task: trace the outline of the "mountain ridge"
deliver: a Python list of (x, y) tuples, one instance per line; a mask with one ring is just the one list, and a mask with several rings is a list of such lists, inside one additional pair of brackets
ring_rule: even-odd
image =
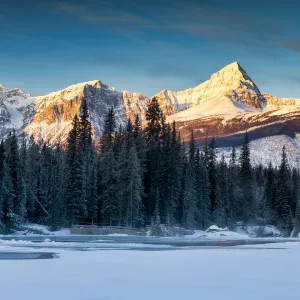
[[(200, 140), (207, 136), (224, 137), (233, 135), (248, 129), (274, 124), (291, 122), (300, 118), (300, 107), (296, 98), (278, 98), (266, 93), (261, 93), (258, 87), (245, 70), (238, 62), (233, 62), (211, 75), (209, 79), (192, 88), (176, 92), (165, 89), (155, 95), (168, 122), (176, 121), (178, 130), (186, 141), (189, 137), (190, 133), (194, 129), (196, 139)], [(151, 98), (147, 97), (140, 93), (134, 93), (127, 91), (118, 91), (113, 87), (98, 80), (92, 80), (71, 85), (61, 90), (42, 96), (32, 97), (19, 89), (9, 89), (0, 84), (0, 136), (3, 136), (13, 129), (20, 133), (24, 132), (28, 135), (33, 135), (36, 140), (45, 141), (51, 145), (66, 141), (74, 115), (80, 113), (82, 101), (85, 99), (89, 108), (95, 137), (102, 137), (104, 120), (109, 108), (114, 107), (117, 126), (125, 126), (128, 118), (134, 121), (135, 115), (139, 115), (143, 125), (147, 124), (145, 114), (147, 106)]]

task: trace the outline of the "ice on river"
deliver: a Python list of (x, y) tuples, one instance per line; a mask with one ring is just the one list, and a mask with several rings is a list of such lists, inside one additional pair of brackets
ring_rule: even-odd
[[(300, 277), (298, 275), (300, 265), (299, 261), (300, 243), (296, 242), (232, 247), (199, 248), (193, 250), (159, 251), (103, 250), (80, 251), (63, 249), (57, 249), (60, 258), (45, 260), (0, 260), (1, 273), (0, 277), (1, 287), (0, 300), (17, 300), (21, 299), (30, 300), (117, 300), (121, 299), (140, 300), (151, 300), (204, 299), (217, 300), (221, 299), (240, 300), (280, 300), (284, 299), (299, 300)], [(6, 244), (5, 251), (16, 251), (15, 246)], [(49, 251), (45, 248), (39, 249), (32, 248), (31, 251)], [(18, 248), (19, 251), (28, 251), (28, 248)]]

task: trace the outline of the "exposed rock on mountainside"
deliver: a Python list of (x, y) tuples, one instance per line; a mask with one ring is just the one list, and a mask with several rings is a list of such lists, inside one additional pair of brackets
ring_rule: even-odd
[(142, 116), (142, 121), (145, 122), (143, 117), (147, 102), (146, 98), (140, 94), (125, 92), (122, 93), (117, 91), (111, 86), (103, 84), (99, 81), (92, 81), (71, 86), (63, 90), (56, 92), (37, 98), (35, 102), (35, 114), (30, 124), (25, 129), (26, 134), (32, 135), (38, 140), (44, 140), (51, 144), (59, 142), (65, 142), (72, 125), (72, 120), (75, 114), (80, 114), (80, 110), (83, 99), (86, 99), (89, 109), (95, 137), (100, 137), (103, 132), (104, 121), (109, 109), (113, 107), (115, 114), (117, 127), (126, 125), (127, 116), (133, 120), (136, 113)]
[(171, 115), (175, 112), (182, 111), (189, 107), (223, 96), (231, 100), (242, 103), (252, 108), (258, 109), (262, 109), (266, 102), (263, 95), (260, 92), (258, 88), (245, 71), (237, 62), (231, 63), (233, 64), (228, 65), (216, 73), (212, 75), (210, 79), (193, 88), (178, 92), (174, 92), (165, 90), (156, 95), (160, 101), (161, 105), (166, 107), (167, 115)]
[[(300, 129), (298, 124), (300, 120), (300, 102), (294, 98), (279, 98), (266, 94), (262, 94), (243, 68), (237, 63), (232, 63), (216, 73), (212, 75), (210, 79), (193, 89), (180, 92), (181, 95), (190, 93), (187, 91), (193, 90), (193, 94), (196, 95), (193, 102), (189, 102), (191, 107), (183, 111), (170, 115), (167, 119), (168, 122), (176, 121), (178, 129), (185, 140), (189, 139), (191, 130), (194, 130), (195, 139), (201, 140), (207, 137), (223, 137), (235, 135), (241, 132), (255, 130), (258, 137), (280, 134), (287, 134), (288, 132), (282, 130), (283, 128), (289, 130), (294, 127), (296, 133)], [(263, 136), (260, 131), (264, 132)]]
[[(212, 75), (210, 79), (193, 88), (178, 92), (164, 90), (156, 95), (168, 122), (176, 121), (177, 127), (184, 139), (188, 140), (192, 129), (196, 138), (200, 143), (206, 136), (210, 137), (214, 136), (224, 144), (237, 143), (241, 141), (244, 131), (248, 130), (251, 139), (281, 134), (285, 134), (293, 137), (295, 133), (300, 132), (300, 102), (293, 98), (277, 98), (266, 93), (262, 94), (245, 70), (236, 61)], [(18, 89), (8, 89), (0, 84), (0, 136), (3, 136), (13, 129), (34, 136), (36, 140), (43, 140), (54, 146), (57, 142), (65, 142), (72, 125), (72, 120), (75, 114), (79, 114), (82, 101), (86, 99), (90, 112), (95, 137), (102, 136), (105, 117), (110, 107), (114, 108), (117, 126), (125, 126), (128, 117), (133, 120), (137, 113), (140, 117), (142, 124), (146, 124), (145, 112), (149, 99), (141, 94), (125, 91), (121, 92), (117, 91), (112, 87), (99, 81), (91, 81), (70, 86), (60, 91), (34, 98)]]

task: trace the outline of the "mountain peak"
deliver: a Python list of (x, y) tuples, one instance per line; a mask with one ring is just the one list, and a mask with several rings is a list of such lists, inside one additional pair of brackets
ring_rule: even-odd
[(240, 69), (241, 67), (241, 65), (236, 61), (233, 62), (225, 66), (224, 68), (225, 68)]
[(245, 70), (237, 61), (236, 61), (232, 63), (227, 65), (220, 70), (214, 74), (212, 75), (219, 74), (223, 74), (225, 73), (229, 75), (235, 76), (238, 74), (242, 77), (247, 80), (251, 80), (251, 79)]
[(164, 90), (156, 95), (160, 100), (160, 102), (167, 102), (169, 106), (173, 106), (176, 111), (184, 110), (189, 107), (197, 105), (200, 103), (215, 99), (224, 99), (224, 97), (233, 101), (240, 102), (254, 109), (261, 109), (264, 107), (265, 101), (258, 88), (247, 73), (236, 60), (235, 62), (227, 65), (215, 73), (206, 81), (193, 88), (177, 92), (167, 91)]

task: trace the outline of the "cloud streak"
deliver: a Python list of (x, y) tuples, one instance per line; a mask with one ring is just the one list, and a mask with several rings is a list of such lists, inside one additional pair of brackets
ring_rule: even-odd
[(134, 1), (128, 1), (127, 7), (119, 7), (108, 1), (99, 1), (96, 6), (88, 2), (84, 4), (65, 2), (58, 2), (57, 9), (74, 16), (92, 24), (107, 25), (111, 30), (118, 31), (123, 35), (128, 35), (135, 39), (146, 36), (148, 31), (154, 31), (160, 34), (169, 34), (182, 35), (196, 39), (198, 38), (212, 40), (228, 44), (244, 45), (250, 48), (256, 48), (262, 51), (273, 52), (279, 48), (288, 50), (294, 52), (300, 52), (300, 36), (292, 35), (288, 23), (281, 21), (262, 17), (239, 10), (234, 11), (225, 7), (190, 3), (174, 2), (172, 6), (158, 7), (154, 5), (147, 4), (139, 5)]

